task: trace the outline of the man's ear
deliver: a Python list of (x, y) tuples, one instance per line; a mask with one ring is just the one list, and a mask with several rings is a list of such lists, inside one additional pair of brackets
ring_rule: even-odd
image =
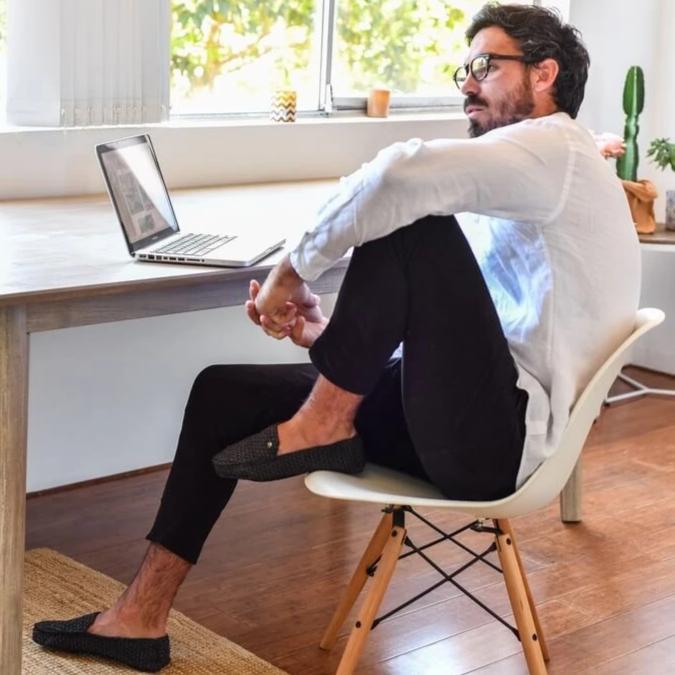
[(531, 78), (533, 90), (539, 93), (544, 93), (548, 90), (554, 87), (560, 69), (557, 61), (552, 58), (548, 58), (536, 64), (531, 69)]

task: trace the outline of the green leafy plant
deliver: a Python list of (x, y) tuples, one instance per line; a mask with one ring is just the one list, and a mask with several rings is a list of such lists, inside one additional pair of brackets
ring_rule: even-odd
[(617, 160), (617, 174), (622, 180), (637, 181), (637, 172), (639, 157), (637, 138), (639, 130), (638, 118), (644, 107), (644, 97), (645, 93), (643, 72), (640, 66), (631, 66), (627, 72), (623, 94), (623, 109), (626, 116), (624, 139), (626, 146), (626, 153)]
[(670, 142), (670, 138), (657, 138), (650, 144), (647, 155), (651, 160), (660, 170), (666, 170), (669, 166), (675, 173), (675, 143)]

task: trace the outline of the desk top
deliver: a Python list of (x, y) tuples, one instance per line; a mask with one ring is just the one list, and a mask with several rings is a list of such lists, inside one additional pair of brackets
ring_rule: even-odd
[[(91, 197), (10, 201), (0, 203), (0, 306), (88, 297), (133, 290), (139, 286), (155, 288), (256, 277), (264, 278), (266, 271), (281, 258), (283, 250), (268, 257), (252, 268), (222, 268), (136, 262), (129, 255), (118, 221), (106, 194)], [(236, 233), (253, 229), (283, 234), (291, 246), (311, 224), (317, 209), (336, 186), (336, 180), (322, 180), (173, 191), (172, 200), (182, 230)]]

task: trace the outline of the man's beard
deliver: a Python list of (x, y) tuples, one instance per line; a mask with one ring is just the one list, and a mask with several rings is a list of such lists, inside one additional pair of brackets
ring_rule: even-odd
[[(468, 134), (472, 137), (478, 137), (494, 129), (522, 121), (530, 116), (535, 106), (531, 88), (528, 81), (524, 78), (518, 90), (508, 97), (494, 104), (495, 110), (491, 117), (481, 124), (478, 120), (470, 120)], [(481, 105), (488, 111), (488, 102), (474, 95), (468, 94), (464, 102), (464, 109), (470, 105)]]

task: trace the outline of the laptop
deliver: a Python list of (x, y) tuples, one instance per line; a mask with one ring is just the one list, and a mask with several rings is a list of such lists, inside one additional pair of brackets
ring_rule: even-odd
[(242, 235), (227, 234), (185, 233), (180, 230), (150, 137), (145, 134), (96, 145), (96, 149), (109, 194), (125, 237), (130, 255), (143, 262), (151, 262), (232, 267), (244, 267), (252, 265), (285, 244), (285, 239), (253, 233)]

